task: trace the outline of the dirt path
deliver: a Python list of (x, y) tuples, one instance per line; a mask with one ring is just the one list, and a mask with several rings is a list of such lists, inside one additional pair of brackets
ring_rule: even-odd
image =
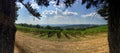
[[(108, 53), (108, 47), (107, 38), (106, 37), (102, 37), (95, 39), (83, 41), (69, 42), (61, 42), (51, 41), (43, 40), (35, 38), (28, 36), (25, 35), (30, 35), (30, 34), (19, 32), (17, 32), (16, 40), (17, 46), (18, 44), (21, 49), (21, 46), (23, 50), (22, 51), (24, 50), (24, 52), (31, 53)], [(106, 34), (100, 34), (103, 35), (108, 35)]]
[(14, 53), (19, 53), (19, 49), (15, 46), (15, 48)]

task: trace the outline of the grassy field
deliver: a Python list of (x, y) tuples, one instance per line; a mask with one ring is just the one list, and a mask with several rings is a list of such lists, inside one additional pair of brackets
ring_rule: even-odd
[(83, 30), (73, 30), (75, 29), (71, 30), (60, 30), (62, 29), (58, 30), (46, 29), (41, 28), (43, 29), (37, 28), (26, 27), (24, 26), (16, 25), (19, 32), (20, 31), (27, 33), (31, 33), (35, 35), (28, 35), (30, 36), (39, 38), (44, 39), (50, 40), (54, 41), (52, 40), (57, 41), (55, 40), (60, 41), (70, 41), (71, 40), (72, 41), (77, 40), (81, 40), (86, 39), (86, 37), (92, 36), (96, 37), (98, 33), (99, 34), (102, 33), (107, 32), (108, 28), (107, 30), (107, 26), (100, 26), (92, 28), (90, 28)]

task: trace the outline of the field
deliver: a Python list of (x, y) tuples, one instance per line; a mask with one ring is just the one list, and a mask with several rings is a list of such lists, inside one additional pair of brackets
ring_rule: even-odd
[(108, 53), (108, 49), (107, 36), (106, 38), (107, 34), (105, 33), (101, 33), (97, 35), (99, 36), (89, 36), (85, 37), (88, 39), (86, 41), (86, 39), (79, 41), (61, 41), (63, 42), (55, 41), (43, 40), (39, 38), (34, 38), (28, 35), (32, 35), (34, 34), (20, 32), (18, 31), (16, 35), (17, 35), (16, 38), (16, 47), (19, 48), (20, 53)]
[[(108, 51), (107, 35), (107, 26), (101, 26), (90, 28), (89, 28), (82, 30), (77, 30), (73, 29), (69, 30), (62, 30), (56, 29), (58, 30), (44, 29), (33, 28), (21, 26), (17, 25), (17, 28), (18, 30), (16, 34), (16, 44), (15, 44), (17, 49), (19, 50), (19, 53), (108, 53), (109, 49)], [(50, 34), (52, 35), (49, 35)]]
[(108, 30), (106, 25), (102, 26), (95, 27), (93, 28), (89, 28), (82, 30), (78, 30), (72, 29), (68, 30), (64, 29), (59, 29), (55, 30), (53, 29), (39, 28), (34, 28), (28, 27), (17, 25), (17, 29), (20, 31), (27, 33), (30, 33), (35, 34), (31, 36), (36, 37), (38, 38), (52, 40), (57, 41), (55, 40), (59, 41), (57, 40), (61, 41), (65, 41), (69, 40), (67, 41), (72, 40), (81, 40), (81, 37), (86, 37), (88, 35), (93, 35), (91, 36), (95, 35), (96, 37), (96, 34), (101, 33), (107, 32), (107, 30)]

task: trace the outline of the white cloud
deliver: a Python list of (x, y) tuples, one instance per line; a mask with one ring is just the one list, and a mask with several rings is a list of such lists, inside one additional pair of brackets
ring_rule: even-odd
[[(46, 21), (43, 21), (42, 24), (80, 24), (81, 22), (79, 18), (75, 17), (73, 19), (73, 16), (66, 16), (58, 15), (54, 15), (56, 16), (48, 17), (47, 17)], [(44, 19), (45, 19), (45, 18), (44, 17)]]
[(60, 1), (59, 5), (56, 5), (56, 1), (52, 1), (54, 0), (50, 1), (50, 5), (51, 4), (56, 8), (65, 8), (65, 4), (61, 2)]
[(43, 15), (50, 14), (57, 14), (57, 11), (51, 10), (46, 10), (42, 12)]
[(85, 18), (94, 16), (98, 13), (94, 12), (92, 12), (92, 13), (81, 15), (82, 18)]
[(47, 17), (47, 15), (54, 15), (52, 16), (56, 15), (69, 16), (75, 16), (79, 14), (76, 12), (71, 12), (67, 10), (63, 11), (57, 8), (54, 10), (46, 10), (42, 12), (42, 16), (45, 17)]
[(23, 8), (23, 6), (20, 2), (16, 2), (17, 7)]
[(63, 11), (63, 15), (69, 15), (67, 16), (72, 15), (78, 15), (78, 13), (76, 12), (71, 12), (67, 10), (64, 12)]
[(30, 1), (30, 2), (33, 9), (39, 9), (39, 7), (37, 3), (33, 0)]
[(49, 15), (52, 15), (52, 17), (57, 15), (58, 17), (58, 15), (67, 16), (75, 16), (79, 14), (76, 12), (72, 12), (68, 10), (64, 10), (63, 12), (64, 7), (65, 9), (65, 4), (61, 2), (59, 5), (56, 5), (56, 1), (52, 1), (54, 0), (50, 1), (50, 5), (51, 3), (55, 9), (53, 10), (44, 10), (42, 13), (42, 17), (47, 17), (48, 16), (49, 18)]
[(60, 3), (59, 5), (54, 4), (53, 6), (57, 8), (65, 8), (65, 4), (64, 3)]
[(57, 2), (53, 1), (50, 1), (50, 4), (55, 4)]
[(39, 6), (35, 3), (33, 3), (31, 4), (32, 8), (37, 9), (39, 9)]
[(60, 13), (57, 9), (55, 10), (44, 10), (42, 13), (42, 17), (47, 17), (47, 15), (58, 15), (56, 14)]

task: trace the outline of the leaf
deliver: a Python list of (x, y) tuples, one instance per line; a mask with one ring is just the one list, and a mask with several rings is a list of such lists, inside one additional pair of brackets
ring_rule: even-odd
[(82, 4), (85, 4), (86, 2), (86, 0), (82, 0)]
[(106, 0), (100, 0), (100, 3), (102, 3)]
[(23, 0), (18, 0), (19, 2), (23, 2)]
[(98, 0), (97, 0), (93, 2), (93, 6), (97, 7), (98, 3)]
[(91, 7), (91, 3), (88, 3), (86, 6), (87, 10), (88, 9)]
[(27, 4), (24, 4), (22, 3), (29, 12), (31, 14), (37, 18), (39, 19), (41, 18), (38, 18), (42, 16), (40, 15), (38, 11), (37, 13), (37, 10), (32, 8), (31, 5), (30, 3), (29, 5), (29, 1)]
[(57, 1), (56, 5), (60, 5), (59, 4), (60, 1), (58, 0)]
[(100, 10), (99, 8), (98, 14), (99, 14), (103, 17), (107, 17), (109, 15), (108, 11), (108, 7), (106, 6), (102, 7)]
[(47, 6), (45, 7), (49, 6), (49, 0), (36, 0), (36, 3), (40, 6)]

